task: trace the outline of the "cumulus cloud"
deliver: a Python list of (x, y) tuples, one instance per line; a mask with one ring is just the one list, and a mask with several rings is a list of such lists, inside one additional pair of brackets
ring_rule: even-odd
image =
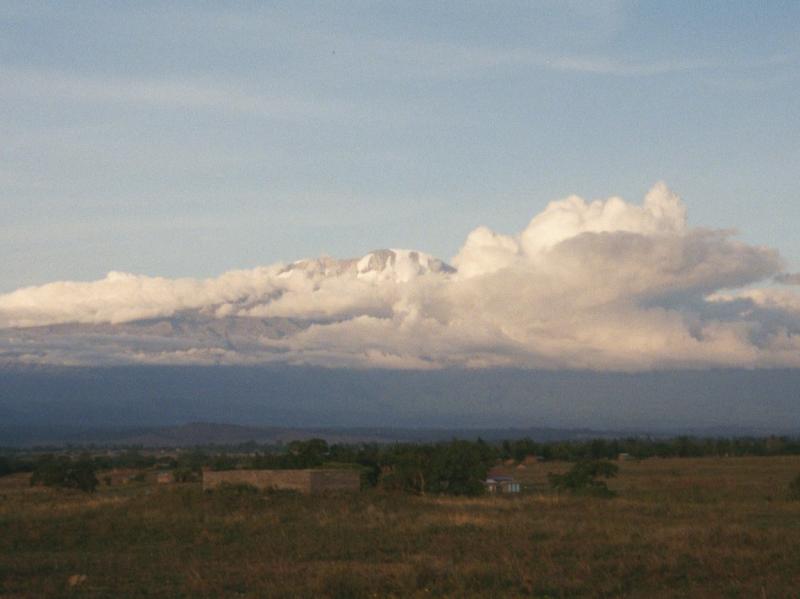
[(616, 197), (589, 202), (575, 196), (552, 202), (517, 234), (503, 234), (481, 226), (470, 233), (450, 266), (424, 253), (405, 250), (380, 250), (350, 261), (325, 258), (226, 273), (214, 279), (168, 279), (116, 273), (94, 282), (62, 282), (22, 289), (0, 297), (0, 360), (66, 363), (267, 363), (314, 364), (335, 367), (412, 368), (481, 367), (579, 368), (621, 370), (675, 368), (800, 366), (800, 295), (791, 289), (757, 288), (758, 282), (794, 282), (793, 275), (782, 274), (782, 264), (776, 250), (744, 244), (728, 231), (693, 228), (688, 224), (685, 204), (661, 182), (637, 205)]
[(170, 316), (182, 310), (210, 308), (234, 301), (245, 301), (268, 297), (273, 290), (271, 279), (278, 267), (269, 267), (243, 271), (232, 271), (214, 279), (199, 280), (186, 278), (172, 280), (111, 271), (103, 280), (91, 282), (56, 282), (37, 287), (24, 288), (0, 296), (0, 326), (25, 327), (68, 322), (85, 323), (120, 323), (152, 318)]
[(788, 285), (800, 285), (800, 273), (781, 273), (774, 278), (777, 283)]

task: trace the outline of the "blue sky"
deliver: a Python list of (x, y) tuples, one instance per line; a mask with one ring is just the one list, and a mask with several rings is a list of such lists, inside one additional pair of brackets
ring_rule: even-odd
[(210, 276), (231, 269), (319, 255), (356, 256), (378, 247), (412, 247), (450, 260), (476, 225), (515, 234), (550, 201), (575, 193), (589, 199), (618, 195), (637, 203), (655, 181), (664, 180), (685, 200), (693, 225), (740, 229), (742, 240), (778, 248), (792, 269), (800, 269), (800, 192), (800, 120), (797, 116), (800, 81), (800, 4), (793, 2), (611, 2), (399, 3), (377, 2), (281, 3), (46, 3), (6, 1), (0, 11), (0, 292), (60, 279), (95, 280), (111, 270), (169, 276)]

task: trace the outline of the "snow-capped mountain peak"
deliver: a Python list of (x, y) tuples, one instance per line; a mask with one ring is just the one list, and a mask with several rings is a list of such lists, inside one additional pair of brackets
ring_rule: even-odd
[(279, 276), (287, 277), (298, 271), (302, 271), (309, 275), (323, 277), (349, 275), (365, 280), (394, 280), (400, 282), (407, 282), (418, 276), (430, 273), (454, 273), (455, 269), (439, 259), (419, 251), (402, 249), (380, 249), (368, 253), (361, 258), (351, 259), (336, 259), (325, 256), (315, 259), (302, 260), (292, 263), (281, 272)]
[(359, 277), (376, 277), (380, 279), (391, 278), (400, 281), (407, 281), (417, 276), (429, 273), (445, 273), (454, 272), (454, 269), (442, 261), (427, 254), (413, 250), (395, 249), (383, 249), (368, 253), (357, 262), (356, 269)]

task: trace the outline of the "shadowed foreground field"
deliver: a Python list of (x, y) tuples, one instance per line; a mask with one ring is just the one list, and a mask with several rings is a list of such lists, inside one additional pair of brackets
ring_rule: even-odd
[(525, 496), (471, 499), (404, 496), (373, 490), (351, 495), (308, 497), (287, 494), (203, 493), (198, 484), (159, 486), (148, 484), (101, 488), (93, 497), (71, 491), (28, 487), (24, 476), (0, 477), (0, 597), (491, 597), (798, 597), (800, 590), (800, 502), (787, 500), (788, 482), (800, 472), (799, 457), (659, 459), (620, 463), (620, 474), (608, 485), (620, 494), (615, 499), (556, 497), (546, 487), (546, 473), (564, 471), (565, 464), (539, 463), (513, 472), (529, 489)]

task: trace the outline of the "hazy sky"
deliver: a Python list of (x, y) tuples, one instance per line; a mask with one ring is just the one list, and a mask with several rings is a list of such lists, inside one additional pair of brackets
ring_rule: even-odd
[(550, 201), (576, 193), (589, 200), (617, 195), (638, 203), (656, 181), (663, 180), (684, 199), (692, 225), (739, 229), (744, 242), (778, 248), (792, 271), (800, 269), (800, 198), (797, 175), (800, 170), (800, 2), (363, 2), (209, 3), (5, 1), (0, 11), (0, 292), (61, 279), (96, 280), (112, 270), (167, 276), (211, 276), (227, 270), (316, 255), (358, 256), (378, 247), (411, 247), (451, 260), (469, 232), (481, 224), (501, 233), (516, 233)]

